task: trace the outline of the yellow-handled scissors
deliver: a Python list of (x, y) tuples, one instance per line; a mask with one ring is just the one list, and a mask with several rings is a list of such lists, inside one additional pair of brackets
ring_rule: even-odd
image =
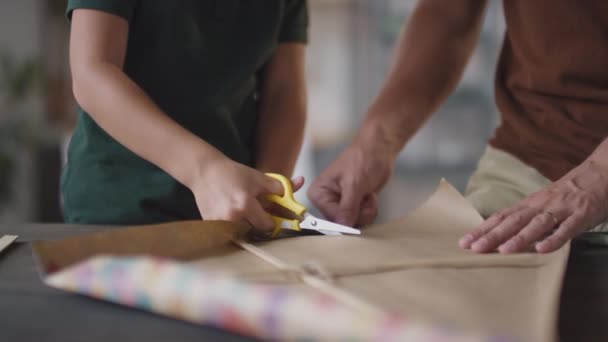
[(353, 234), (357, 235), (361, 234), (360, 230), (349, 227), (318, 218), (307, 212), (307, 208), (303, 205), (296, 201), (293, 195), (293, 190), (291, 181), (283, 175), (271, 173), (267, 173), (266, 175), (277, 180), (282, 184), (284, 191), (283, 196), (271, 194), (266, 197), (269, 201), (277, 204), (289, 210), (302, 219), (289, 219), (276, 216), (272, 216), (275, 223), (275, 228), (271, 237), (275, 237), (280, 233), (282, 229), (287, 229), (296, 231), (300, 231), (303, 229), (314, 230), (326, 235), (332, 235)]

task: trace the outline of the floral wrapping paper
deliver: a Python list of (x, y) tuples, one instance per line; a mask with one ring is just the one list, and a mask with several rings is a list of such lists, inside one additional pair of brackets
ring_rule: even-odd
[(121, 257), (97, 256), (47, 276), (44, 281), (50, 286), (61, 289), (195, 323), (214, 326), (239, 334), (266, 340), (297, 341), (411, 341), (419, 342), (506, 341), (502, 339), (470, 335), (457, 330), (428, 324), (387, 313), (375, 313), (359, 312), (346, 306), (329, 296), (311, 289), (307, 289), (245, 282), (219, 273), (207, 272), (195, 267), (167, 259), (148, 257)]

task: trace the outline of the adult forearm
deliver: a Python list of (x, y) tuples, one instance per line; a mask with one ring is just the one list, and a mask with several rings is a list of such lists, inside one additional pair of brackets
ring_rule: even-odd
[(258, 123), (256, 143), (256, 169), (266, 172), (273, 172), (291, 176), (297, 160), (303, 140), (306, 117), (306, 102), (304, 94), (292, 94), (286, 93), (277, 95), (272, 103), (262, 106)]
[(588, 160), (594, 163), (596, 163), (602, 165), (608, 166), (608, 138), (605, 138), (596, 149), (589, 157)]
[(200, 168), (209, 162), (224, 157), (219, 151), (178, 124), (160, 110), (141, 88), (126, 76), (119, 68), (112, 64), (100, 62), (83, 65), (81, 69), (75, 69), (73, 82), (74, 92), (77, 101), (108, 134), (130, 150), (164, 170), (186, 186), (190, 186), (194, 179), (203, 172)]
[(453, 90), (460, 79), (478, 37), (485, 7), (485, 1), (477, 1), (449, 2), (433, 0), (424, 0), (419, 2), (400, 36), (396, 50), (393, 64), (386, 82), (379, 95), (370, 108), (357, 138), (372, 147), (378, 144), (381, 149), (397, 154), (404, 145)]

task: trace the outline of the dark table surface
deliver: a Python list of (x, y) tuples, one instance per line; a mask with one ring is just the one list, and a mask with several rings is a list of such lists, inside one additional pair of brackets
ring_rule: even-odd
[[(108, 229), (107, 227), (26, 224), (22, 225), (0, 225), (0, 235), (13, 234), (21, 236), (17, 242), (0, 254), (0, 341), (190, 341), (215, 340), (230, 341), (246, 341), (247, 339), (208, 327), (203, 327), (108, 303), (56, 290), (45, 286), (40, 280), (28, 242), (43, 239), (54, 239)], [(562, 294), (559, 327), (561, 338), (565, 342), (598, 341), (608, 341), (608, 248), (591, 246), (581, 242), (574, 242), (572, 248)]]

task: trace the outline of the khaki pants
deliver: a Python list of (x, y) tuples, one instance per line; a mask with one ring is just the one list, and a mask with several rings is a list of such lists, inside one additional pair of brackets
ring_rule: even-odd
[[(527, 196), (548, 186), (551, 182), (535, 169), (525, 164), (510, 154), (489, 146), (480, 160), (477, 168), (470, 178), (465, 193), (466, 198), (470, 201), (483, 217), (487, 218), (496, 211), (513, 206)], [(585, 234), (584, 239), (593, 243), (608, 244), (608, 234)], [(608, 232), (608, 223), (603, 223), (590, 231), (594, 232)]]

